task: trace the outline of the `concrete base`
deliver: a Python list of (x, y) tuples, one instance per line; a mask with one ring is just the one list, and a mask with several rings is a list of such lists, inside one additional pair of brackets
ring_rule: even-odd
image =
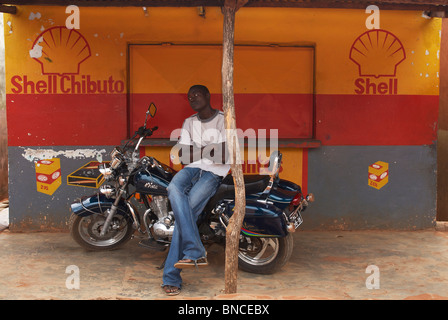
[(437, 221), (435, 227), (436, 231), (448, 231), (448, 221)]

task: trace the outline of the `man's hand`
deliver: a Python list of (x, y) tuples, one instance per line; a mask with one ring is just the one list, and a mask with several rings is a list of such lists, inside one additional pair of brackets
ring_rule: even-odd
[(223, 143), (215, 144), (211, 144), (206, 146), (202, 148), (202, 157), (205, 158), (209, 159), (215, 163), (216, 164), (222, 164), (226, 163), (227, 155), (227, 149), (226, 144), (224, 141)]

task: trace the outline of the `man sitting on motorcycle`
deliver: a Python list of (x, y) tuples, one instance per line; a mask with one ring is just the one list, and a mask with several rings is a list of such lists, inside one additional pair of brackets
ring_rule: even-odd
[(225, 144), (226, 136), (223, 112), (212, 108), (210, 101), (210, 93), (206, 86), (194, 85), (189, 89), (188, 98), (191, 108), (197, 113), (185, 119), (179, 140), (171, 153), (172, 158), (179, 157), (181, 162), (186, 166), (175, 175), (168, 187), (168, 195), (175, 218), (175, 226), (170, 248), (164, 268), (162, 287), (167, 295), (175, 295), (180, 293), (182, 281), (180, 273), (183, 268), (204, 266), (208, 265), (205, 249), (201, 241), (196, 221), (210, 198), (214, 195), (222, 180), (228, 173), (230, 165), (225, 163), (226, 148)]

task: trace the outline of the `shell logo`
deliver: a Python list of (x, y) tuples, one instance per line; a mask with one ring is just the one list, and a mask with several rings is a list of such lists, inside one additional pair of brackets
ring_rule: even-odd
[(79, 74), (80, 70), (80, 65), (91, 56), (90, 46), (84, 36), (74, 29), (68, 29), (64, 26), (56, 26), (43, 31), (36, 39), (30, 52), (30, 56), (40, 64), (42, 69), (42, 74), (47, 75), (56, 74), (60, 75), (75, 74)]
[(406, 59), (406, 54), (403, 46), (400, 40), (394, 35), (391, 32), (379, 29), (373, 29), (361, 34), (354, 42), (350, 50), (350, 58), (358, 67), (360, 77), (373, 77), (377, 78), (382, 77), (395, 77), (397, 66)]

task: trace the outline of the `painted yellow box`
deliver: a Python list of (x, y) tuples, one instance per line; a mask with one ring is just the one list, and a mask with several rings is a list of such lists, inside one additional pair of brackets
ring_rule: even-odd
[(381, 189), (382, 187), (388, 183), (389, 173), (389, 164), (385, 162), (381, 161), (378, 161), (373, 164), (369, 166), (368, 173), (368, 185), (373, 187), (377, 189)]
[(104, 181), (104, 176), (99, 172), (98, 165), (101, 163), (97, 161), (91, 161), (70, 174), (67, 178), (67, 184), (73, 186), (87, 187), (94, 188), (98, 188)]
[(389, 169), (389, 164), (385, 162), (381, 161), (378, 161), (373, 164), (369, 166), (369, 173), (371, 173), (379, 176), (380, 175), (386, 171), (390, 170)]
[(369, 179), (369, 186), (373, 187), (379, 190), (380, 189), (385, 185), (388, 183), (388, 176), (385, 177), (385, 178), (378, 182), (377, 182), (373, 180)]
[(37, 187), (37, 191), (45, 194), (52, 195), (57, 189), (61, 184), (61, 175), (60, 158), (53, 158), (51, 159), (46, 159), (40, 160), (35, 163), (36, 179)]
[(37, 191), (45, 194), (52, 195), (58, 188), (61, 185), (62, 181), (61, 177), (59, 175), (59, 178), (58, 178), (50, 184), (47, 183), (37, 182)]
[(36, 173), (48, 174), (52, 174), (59, 169), (60, 169), (60, 159), (58, 158), (53, 158), (51, 159), (45, 159), (37, 161), (35, 164)]

